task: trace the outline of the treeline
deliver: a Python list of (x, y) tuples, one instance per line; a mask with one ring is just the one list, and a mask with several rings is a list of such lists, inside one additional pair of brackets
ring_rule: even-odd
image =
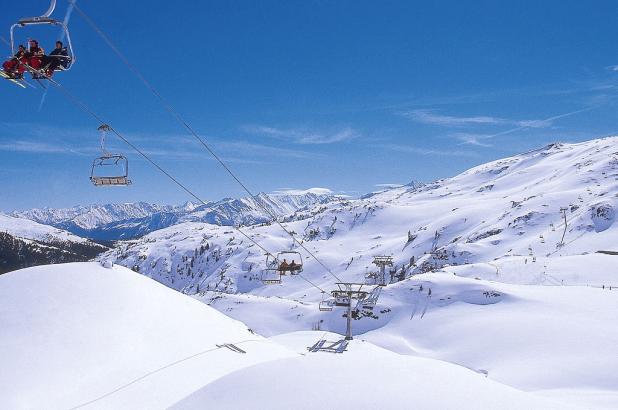
[(15, 237), (5, 232), (0, 232), (0, 274), (23, 268), (40, 265), (73, 262), (80, 262), (92, 259), (102, 252), (106, 251), (108, 248), (91, 242), (79, 243), (67, 241), (56, 241), (46, 242), (30, 240), (26, 240)]

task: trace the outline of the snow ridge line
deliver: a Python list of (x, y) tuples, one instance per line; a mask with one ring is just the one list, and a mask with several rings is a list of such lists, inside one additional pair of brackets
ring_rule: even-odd
[[(151, 371), (129, 382), (124, 384), (113, 390), (87, 402), (82, 403), (70, 408), (69, 410), (79, 409), (111, 396), (116, 393), (127, 388), (136, 383), (152, 375), (169, 368), (181, 363), (192, 359), (211, 352), (225, 348), (226, 346), (222, 344), (222, 345), (196, 353), (192, 355), (175, 361), (159, 368)], [(263, 339), (249, 339), (238, 342), (234, 342), (231, 344), (238, 345), (254, 341), (257, 342), (263, 341)]]

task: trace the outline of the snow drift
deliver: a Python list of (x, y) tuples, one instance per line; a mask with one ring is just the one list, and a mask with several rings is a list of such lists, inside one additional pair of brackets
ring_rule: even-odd
[[(0, 407), (4, 409), (66, 409), (84, 405), (88, 408), (165, 408), (213, 380), (234, 370), (266, 360), (291, 356), (290, 352), (251, 333), (247, 327), (200, 303), (122, 267), (106, 269), (95, 263), (76, 263), (23, 269), (0, 276), (0, 354), (3, 370), (0, 374)], [(247, 352), (242, 355), (220, 345), (232, 343)]]

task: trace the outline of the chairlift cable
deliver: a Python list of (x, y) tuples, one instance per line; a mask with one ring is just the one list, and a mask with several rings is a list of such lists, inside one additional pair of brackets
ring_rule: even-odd
[(188, 123), (180, 114), (158, 91), (127, 58), (95, 22), (77, 5), (75, 0), (68, 0), (69, 2), (90, 27), (94, 30), (119, 58), (138, 78), (153, 94), (167, 111), (197, 140), (226, 171), (250, 196), (257, 199), (257, 203), (273, 220), (278, 225), (292, 238), (293, 242), (297, 244), (311, 256), (332, 276), (341, 283), (341, 279), (319, 259), (282, 224), (277, 218), (235, 174), (230, 168), (216, 153), (206, 142)]
[[(158, 164), (144, 152), (140, 148), (136, 146), (106, 122), (85, 103), (59, 82), (53, 79), (43, 72), (40, 72), (48, 81), (58, 89), (75, 105), (86, 113), (93, 117), (96, 121), (100, 123), (100, 127), (105, 129), (113, 133), (135, 151), (143, 157), (152, 165), (169, 178), (173, 182), (203, 205), (208, 204), (186, 186)], [(262, 245), (240, 229), (239, 227), (233, 226), (231, 227), (247, 239), (268, 255), (272, 256), (276, 260), (277, 258)], [(324, 290), (302, 275), (298, 274), (297, 275), (324, 294)], [(6, 42), (6, 38), (0, 37), (2, 41)], [(32, 67), (26, 66), (33, 71)]]
[[(46, 76), (49, 81), (64, 94), (71, 101), (85, 112), (90, 115), (103, 126), (107, 126), (108, 130), (114, 134), (161, 172), (186, 192), (202, 204), (206, 205), (208, 204), (186, 186), (158, 164), (138, 147), (136, 146), (106, 122), (87, 105), (60, 83), (47, 76)], [(276, 260), (276, 257), (263, 246), (249, 235), (236, 226), (231, 227), (238, 232), (268, 255), (273, 256)], [(302, 275), (298, 274), (299, 277), (323, 293), (323, 289)]]

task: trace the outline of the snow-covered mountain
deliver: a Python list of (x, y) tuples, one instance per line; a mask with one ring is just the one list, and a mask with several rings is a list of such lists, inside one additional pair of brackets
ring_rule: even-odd
[[(618, 202), (618, 138), (613, 137), (576, 144), (553, 144), (541, 149), (475, 167), (455, 177), (420, 186), (406, 186), (389, 190), (356, 200), (337, 200), (298, 212), (285, 219), (289, 230), (296, 232), (299, 239), (337, 274), (357, 281), (362, 280), (375, 255), (393, 255), (395, 276), (400, 278), (453, 265), (515, 261), (540, 267), (540, 259), (563, 255), (578, 255), (604, 250), (617, 250), (618, 225), (614, 224)], [(127, 242), (106, 255), (121, 264), (133, 268), (170, 286), (190, 293), (213, 287), (231, 293), (263, 288), (256, 276), (264, 261), (262, 252), (232, 229), (201, 223), (182, 223), (150, 234), (136, 241)], [(293, 243), (277, 225), (254, 226), (244, 230), (272, 253), (289, 249)], [(310, 257), (307, 261), (308, 274), (312, 280), (333, 279)], [(537, 268), (534, 277), (518, 278), (519, 282), (539, 280)], [(307, 252), (297, 248), (307, 258)]]
[(0, 214), (0, 274), (8, 271), (36, 265), (88, 260), (93, 258), (98, 254), (108, 249), (102, 246), (63, 230), (42, 224), (26, 219)]
[(133, 239), (163, 228), (187, 221), (197, 221), (228, 226), (233, 225), (248, 225), (267, 222), (272, 219), (271, 215), (279, 217), (333, 200), (331, 195), (308, 192), (301, 194), (262, 194), (238, 199), (228, 198), (199, 205), (189, 202), (179, 206), (149, 204), (145, 202), (117, 204), (80, 206), (64, 209), (55, 209), (47, 208), (12, 212), (13, 216), (25, 218), (64, 229), (81, 236), (99, 240)]
[(70, 223), (79, 228), (86, 230), (93, 229), (99, 226), (118, 221), (137, 218), (142, 218), (158, 212), (173, 211), (173, 206), (164, 206), (142, 202), (134, 203), (79, 206), (59, 209), (47, 208), (34, 209), (23, 211), (15, 211), (10, 214), (14, 216), (25, 218), (44, 224), (55, 226), (64, 224), (68, 226)]

